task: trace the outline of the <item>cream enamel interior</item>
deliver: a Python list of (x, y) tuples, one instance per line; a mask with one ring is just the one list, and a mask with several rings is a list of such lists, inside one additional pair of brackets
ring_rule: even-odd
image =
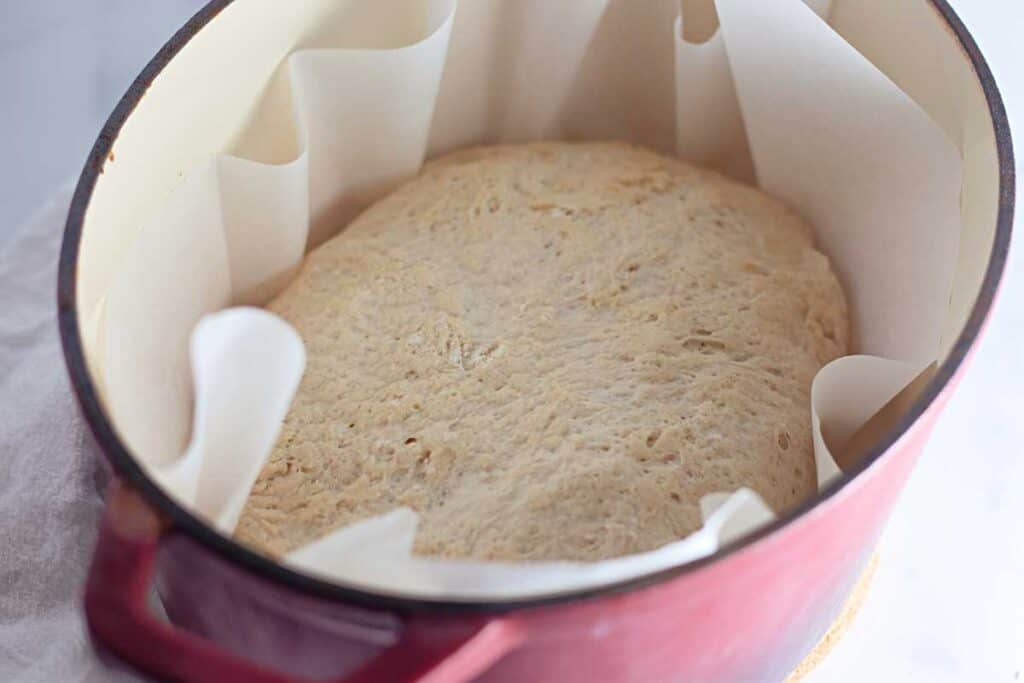
[[(114, 161), (108, 162), (98, 180), (84, 222), (79, 258), (77, 301), (83, 344), (92, 375), (98, 384), (99, 321), (108, 284), (145, 219), (155, 212), (187, 173), (220, 153), (245, 151), (247, 157), (273, 163), (287, 163), (299, 153), (294, 121), (273, 121), (282, 133), (272, 139), (245, 139), (244, 132), (274, 108), (259, 105), (268, 98), (289, 97), (281, 83), (279, 64), (297, 46), (314, 48), (342, 37), (347, 45), (378, 48), (403, 46), (439, 18), (412, 11), (423, 3), (407, 0), (402, 22), (380, 22), (388, 31), (348, 36), (323, 36), (319, 27), (338, 23), (330, 19), (353, 10), (357, 3), (334, 0), (304, 0), (303, 12), (283, 12), (275, 0), (236, 0), (204, 27), (157, 77), (126, 122), (114, 144)], [(833, 0), (830, 23), (929, 112), (960, 148), (965, 159), (962, 203), (963, 225), (960, 254), (943, 345), (944, 355), (964, 325), (981, 286), (995, 234), (999, 175), (994, 129), (982, 89), (967, 57), (940, 15), (927, 0)], [(376, 24), (373, 16), (363, 16), (355, 25)]]

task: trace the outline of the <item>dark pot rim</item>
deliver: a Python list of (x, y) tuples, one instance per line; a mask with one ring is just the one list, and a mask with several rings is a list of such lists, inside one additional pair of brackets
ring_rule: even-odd
[(58, 313), (60, 334), (67, 368), (82, 412), (99, 446), (105, 452), (117, 475), (141, 492), (154, 507), (171, 521), (174, 529), (205, 546), (220, 557), (263, 578), (316, 598), (408, 615), (420, 613), (496, 613), (614, 595), (650, 586), (697, 570), (767, 538), (843, 491), (858, 475), (880, 458), (925, 412), (956, 373), (979, 336), (993, 304), (1005, 266), (1011, 235), (1015, 196), (1015, 169), (1010, 129), (1002, 99), (993, 76), (976, 43), (947, 0), (929, 0), (958, 39), (983, 89), (994, 126), (999, 168), (999, 205), (995, 238), (982, 286), (965, 326), (950, 353), (909, 411), (852, 471), (846, 473), (813, 498), (758, 531), (725, 546), (708, 557), (615, 584), (526, 599), (502, 601), (461, 601), (426, 599), (371, 591), (318, 579), (287, 568), (227, 538), (173, 501), (147, 475), (119, 438), (105, 412), (88, 371), (79, 330), (76, 303), (77, 260), (85, 215), (97, 180), (121, 128), (155, 78), (192, 37), (234, 0), (212, 0), (183, 26), (144, 68), (110, 115), (88, 157), (71, 202), (60, 255), (58, 279)]

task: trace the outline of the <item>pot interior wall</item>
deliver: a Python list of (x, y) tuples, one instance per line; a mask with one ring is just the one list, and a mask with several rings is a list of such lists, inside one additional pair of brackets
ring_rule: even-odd
[[(110, 157), (97, 181), (84, 221), (77, 277), (77, 301), (81, 338), (90, 373), (102, 396), (99, 366), (104, 295), (129, 246), (148, 217), (161, 206), (186, 174), (216, 155), (232, 152), (266, 110), (258, 104), (268, 98), (288, 96), (273, 89), (274, 75), (289, 52), (298, 46), (310, 48), (339, 42), (368, 49), (407, 45), (424, 21), (414, 10), (423, 4), (414, 0), (401, 0), (407, 11), (388, 34), (324, 36), (319, 28), (357, 5), (356, 0), (304, 0), (302, 12), (283, 12), (276, 0), (237, 0), (229, 4), (193, 37), (155, 78), (119, 132)], [(833, 0), (830, 20), (833, 27), (929, 112), (961, 150), (965, 159), (962, 204), (963, 226), (959, 259), (943, 343), (943, 354), (948, 352), (964, 325), (981, 287), (994, 240), (999, 196), (999, 170), (995, 134), (984, 93), (969, 60), (943, 18), (929, 0)], [(285, 144), (260, 150), (260, 162), (284, 164), (296, 157), (299, 148)]]
[(943, 129), (960, 149), (964, 159), (961, 205), (962, 225), (959, 255), (939, 361), (944, 359), (964, 327), (980, 291), (994, 242), (999, 204), (999, 162), (994, 128), (985, 96), (969, 58), (943, 18), (927, 0), (839, 0), (833, 4), (830, 22), (834, 28), (917, 102)]

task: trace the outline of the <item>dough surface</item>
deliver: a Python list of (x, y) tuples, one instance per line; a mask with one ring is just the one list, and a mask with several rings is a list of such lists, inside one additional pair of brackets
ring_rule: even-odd
[(296, 327), (307, 348), (306, 371), (274, 451), (253, 487), (235, 537), (275, 556), (301, 546), (344, 524), (408, 505), (421, 515), (416, 552), (447, 557), (506, 560), (596, 560), (656, 548), (700, 528), (699, 498), (708, 493), (751, 487), (778, 513), (816, 492), (809, 409), (810, 382), (820, 366), (848, 351), (846, 300), (825, 256), (814, 249), (811, 228), (785, 206), (761, 192), (699, 168), (621, 143), (533, 143), (469, 149), (429, 162), (419, 176), (368, 209), (344, 231), (309, 254), (294, 281), (267, 307)]

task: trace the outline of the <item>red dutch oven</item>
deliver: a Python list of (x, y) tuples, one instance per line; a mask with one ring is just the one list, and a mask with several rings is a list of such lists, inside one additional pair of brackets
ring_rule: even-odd
[[(990, 71), (970, 35), (944, 0), (901, 0), (895, 5), (920, 5), (946, 32), (950, 53), (966, 62), (981, 110), (981, 144), (990, 146), (991, 224), (982, 227), (981, 261), (965, 323), (954, 346), (913, 404), (861, 460), (816, 497), (771, 524), (701, 560), (611, 586), (532, 599), (497, 602), (452, 602), (379, 594), (313, 578), (279, 565), (222, 535), (173, 501), (151, 480), (113, 428), (86, 360), (76, 296), (80, 281), (79, 253), (94, 192), (115, 140), (152, 83), (183, 48), (233, 0), (214, 0), (182, 28), (141, 73), (103, 128), (77, 186), (66, 227), (58, 283), (60, 329), (69, 375), (99, 451), (114, 475), (86, 589), (85, 614), (96, 646), (159, 679), (215, 683), (301, 681), (615, 681), (769, 681), (784, 679), (830, 627), (865, 564), (932, 427), (967, 364), (996, 296), (1010, 239), (1014, 194), (1012, 147), (1005, 111)], [(171, 623), (153, 617), (146, 596), (155, 581)]]

